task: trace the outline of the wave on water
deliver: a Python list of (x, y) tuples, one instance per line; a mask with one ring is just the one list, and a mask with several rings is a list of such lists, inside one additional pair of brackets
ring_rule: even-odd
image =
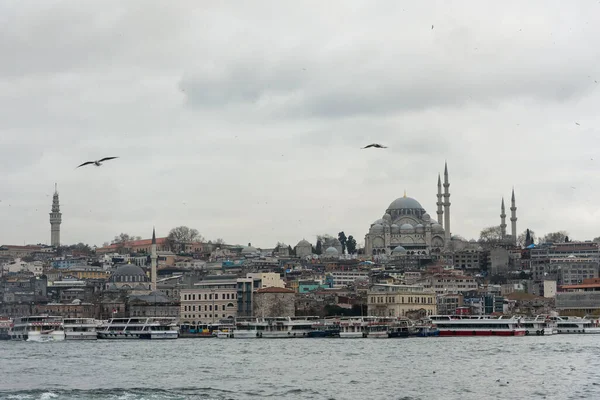
[[(78, 389), (58, 390), (31, 390), (9, 391), (0, 391), (0, 398), (14, 400), (50, 400), (54, 399), (61, 400), (182, 400), (203, 398), (204, 399), (226, 400), (233, 399), (234, 392), (222, 389), (207, 387), (189, 388), (159, 389), (153, 388), (132, 388), (96, 389), (82, 390)], [(244, 393), (248, 396), (252, 393)]]

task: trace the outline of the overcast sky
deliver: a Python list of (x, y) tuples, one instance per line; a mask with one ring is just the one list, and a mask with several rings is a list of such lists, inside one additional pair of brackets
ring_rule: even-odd
[[(154, 225), (160, 237), (179, 224), (197, 228), (206, 238), (269, 247), (280, 241), (294, 245), (304, 237), (314, 243), (316, 234), (344, 231), (362, 243), (371, 223), (406, 189), (435, 219), (437, 178), (447, 160), (450, 173), (452, 233), (475, 239), (482, 228), (499, 224), (501, 197), (509, 198), (513, 184), (517, 197), (519, 233), (528, 227), (539, 234), (566, 229), (575, 240), (600, 236), (600, 153), (600, 25), (596, 24), (600, 9), (598, 1), (489, 2), (309, 1), (292, 2), (111, 1), (47, 1), (0, 1), (0, 244), (49, 243), (49, 218), (54, 182), (58, 183), (62, 213), (61, 240), (65, 245), (81, 241), (99, 246), (121, 232), (149, 238)], [(101, 167), (74, 168), (82, 162), (108, 156), (122, 157)], [(390, 146), (385, 150), (359, 150), (372, 141)]]

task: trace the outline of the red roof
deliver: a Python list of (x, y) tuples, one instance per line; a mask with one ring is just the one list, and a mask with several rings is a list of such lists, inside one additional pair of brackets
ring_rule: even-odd
[(290, 289), (281, 288), (275, 287), (269, 287), (267, 288), (258, 289), (257, 292), (258, 293), (295, 293), (295, 291)]

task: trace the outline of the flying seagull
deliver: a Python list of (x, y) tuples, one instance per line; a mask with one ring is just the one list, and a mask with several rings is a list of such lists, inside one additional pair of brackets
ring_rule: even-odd
[(373, 148), (387, 148), (387, 146), (384, 146), (380, 144), (374, 143), (369, 145), (368, 145), (362, 148), (362, 149)]
[(118, 158), (119, 157), (106, 157), (99, 160), (85, 162), (78, 166), (77, 168), (87, 165), (92, 165), (92, 164), (98, 167), (102, 165), (102, 162)]

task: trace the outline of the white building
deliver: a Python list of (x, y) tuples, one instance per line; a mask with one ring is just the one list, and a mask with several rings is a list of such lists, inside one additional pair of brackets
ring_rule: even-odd
[(369, 272), (356, 270), (346, 271), (340, 270), (342, 271), (333, 271), (330, 273), (333, 280), (333, 287), (336, 288), (344, 287), (353, 284), (357, 281), (362, 281), (369, 282)]

